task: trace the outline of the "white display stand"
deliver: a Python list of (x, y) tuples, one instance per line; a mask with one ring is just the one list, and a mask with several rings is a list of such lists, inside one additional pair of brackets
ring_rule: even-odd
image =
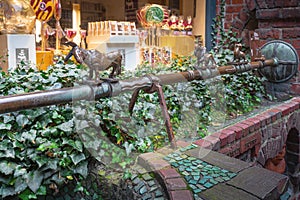
[(6, 71), (15, 69), (17, 66), (21, 61), (29, 63), (30, 65), (35, 66), (36, 64), (36, 50), (35, 35), (33, 34), (6, 34), (4, 35), (0, 35), (0, 53), (1, 63), (0, 65), (3, 70)]
[(108, 53), (114, 51), (120, 51), (123, 55), (123, 66), (124, 64), (126, 70), (133, 70), (136, 68), (140, 61), (139, 60), (139, 50), (138, 46), (139, 38), (137, 35), (104, 35), (100, 36), (87, 36), (88, 49), (95, 49), (102, 53)]

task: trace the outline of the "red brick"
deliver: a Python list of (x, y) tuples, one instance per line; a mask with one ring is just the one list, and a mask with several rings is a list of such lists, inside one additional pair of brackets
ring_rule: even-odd
[(254, 122), (251, 121), (247, 119), (243, 121), (240, 123), (246, 124), (248, 126), (249, 130), (250, 133), (254, 132), (255, 128), (255, 126)]
[(267, 28), (269, 29), (265, 28), (267, 29), (258, 29), (257, 31), (260, 37), (260, 39), (282, 39), (282, 30), (277, 28), (276, 29), (274, 28)]
[(232, 0), (232, 2), (231, 0), (232, 4), (240, 4), (240, 5), (244, 3), (244, 0)]
[(249, 126), (240, 122), (240, 123), (235, 124), (235, 126), (239, 127), (243, 129), (242, 132), (242, 137), (244, 137), (248, 135), (249, 133)]
[(266, 117), (261, 115), (258, 115), (253, 118), (255, 118), (259, 120), (260, 120), (261, 127), (267, 126), (266, 125), (267, 123), (266, 122), (267, 118)]
[(239, 13), (239, 14), (238, 16), (240, 20), (246, 23), (248, 21), (249, 17), (249, 13), (248, 13), (246, 8), (243, 8)]
[(271, 116), (272, 122), (274, 122), (279, 119), (281, 119), (282, 114), (280, 110), (275, 108), (273, 108), (267, 111), (266, 112)]
[(252, 133), (252, 134), (247, 136), (247, 137), (242, 138), (240, 142), (240, 152), (243, 153), (252, 148), (256, 145), (261, 143), (261, 134), (260, 136), (259, 132), (254, 132), (256, 133)]
[(282, 114), (282, 116), (287, 116), (291, 111), (291, 107), (289, 105), (285, 104), (282, 105), (278, 106), (277, 105), (276, 109), (280, 110)]
[(179, 190), (187, 189), (187, 186), (185, 182), (182, 178), (171, 178), (173, 179), (168, 179), (165, 181), (166, 185), (168, 191)]
[(252, 0), (246, 0), (246, 4), (249, 11), (251, 11), (255, 10), (257, 5), (256, 6), (256, 2)]
[(297, 94), (300, 95), (300, 83), (292, 83), (291, 89), (293, 93), (293, 94)]
[(192, 200), (194, 199), (192, 194), (191, 191), (187, 190), (178, 190), (176, 191), (171, 191), (170, 194), (170, 200)]
[(225, 135), (227, 138), (227, 143), (231, 143), (235, 141), (235, 137), (236, 135), (235, 131), (228, 128), (224, 128), (226, 129), (221, 130), (221, 135)]
[(242, 134), (243, 130), (241, 127), (233, 125), (234, 126), (231, 126), (225, 129), (233, 130), (235, 133), (235, 140), (237, 140), (241, 138), (243, 133)]
[(299, 103), (295, 102), (290, 101), (292, 102), (290, 102), (291, 106), (291, 112), (295, 112), (295, 111), (299, 110), (300, 106)]
[(267, 8), (267, 4), (266, 4), (265, 0), (256, 0), (258, 7), (262, 9)]
[(300, 16), (300, 7), (293, 7), (289, 8), (284, 8), (281, 10), (280, 17), (286, 19), (296, 19), (298, 18), (299, 20)]
[(286, 28), (282, 29), (282, 37), (285, 38), (290, 38), (288, 39), (293, 38), (300, 38), (300, 28), (296, 27), (292, 28)]
[(256, 18), (260, 20), (267, 20), (280, 18), (279, 16), (280, 10), (278, 9), (259, 9), (261, 10), (257, 10), (256, 13)]
[(268, 8), (271, 9), (269, 8), (274, 8), (275, 7), (274, 4), (274, 0), (265, 0), (266, 3)]
[(239, 13), (240, 11), (243, 7), (242, 5), (227, 5), (226, 8), (226, 13)]
[(253, 117), (252, 118), (248, 118), (247, 120), (253, 122), (254, 126), (254, 130), (256, 130), (260, 129), (261, 125), (261, 120), (257, 118)]
[(244, 22), (241, 20), (237, 18), (235, 18), (232, 24), (233, 27), (239, 30), (243, 30), (245, 26), (245, 22)]
[(298, 2), (300, 1), (296, 0), (288, 0), (290, 1), (284, 0), (275, 0), (274, 3), (275, 7), (294, 7), (298, 6)]
[(209, 141), (202, 139), (195, 141), (192, 143), (195, 144), (204, 148), (211, 149), (212, 149), (212, 143)]
[(238, 141), (236, 142), (226, 146), (218, 151), (218, 152), (226, 155), (232, 157), (236, 157), (240, 155), (240, 141)]
[(266, 122), (266, 125), (270, 124), (272, 122), (271, 115), (270, 115), (266, 112), (264, 112), (259, 115), (259, 116), (264, 118)]
[(174, 169), (172, 168), (169, 169), (162, 169), (158, 171), (159, 175), (164, 179), (174, 178), (178, 178), (182, 176)]

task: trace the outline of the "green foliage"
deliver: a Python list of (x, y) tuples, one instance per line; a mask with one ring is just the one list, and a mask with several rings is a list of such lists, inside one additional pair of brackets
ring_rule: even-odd
[[(21, 111), (0, 115), (0, 198), (18, 195), (20, 199), (35, 199), (40, 195), (45, 195), (50, 185), (60, 186), (70, 181), (75, 177), (87, 177), (87, 167), (89, 155), (85, 150), (81, 141), (74, 130), (74, 125), (71, 105), (67, 104), (65, 105), (53, 106)], [(20, 66), (8, 75), (1, 73), (0, 78), (1, 95), (6, 95), (19, 94), (33, 91), (54, 89), (71, 86), (74, 81), (78, 78), (82, 70), (79, 66), (73, 65), (64, 66), (58, 65), (46, 71), (39, 72)]]
[[(125, 172), (124, 177), (130, 176), (128, 169), (139, 153), (152, 151), (169, 144), (157, 93), (146, 93), (141, 90), (131, 116), (128, 110), (128, 105), (131, 98), (131, 93), (123, 93), (116, 97), (90, 101), (74, 101), (67, 104), (38, 108), (0, 115), (0, 197), (17, 196), (21, 199), (35, 199), (40, 195), (44, 196), (54, 185), (59, 188), (69, 182), (76, 182), (75, 192), (89, 194), (83, 183), (88, 173), (88, 161), (92, 157), (114, 169), (120, 169)], [(193, 139), (206, 136), (208, 127), (214, 119), (222, 114), (222, 110), (214, 109), (218, 107), (223, 108), (222, 104), (226, 104), (229, 111), (241, 113), (250, 111), (256, 103), (260, 101), (258, 94), (263, 90), (259, 79), (248, 72), (238, 76), (222, 76), (222, 82), (218, 79), (211, 81), (195, 81), (163, 86), (164, 95), (174, 132), (177, 138), (187, 137)], [(4, 73), (0, 73), (0, 95), (20, 94), (35, 91), (57, 89), (81, 84), (88, 74), (86, 69), (81, 66), (69, 64), (58, 64), (45, 71), (35, 71), (25, 66), (20, 66), (8, 75)], [(118, 79), (125, 79), (143, 76), (147, 74), (163, 74), (181, 71), (191, 70), (194, 62), (193, 57), (183, 57), (177, 56), (173, 61), (170, 67), (162, 66), (154, 68), (147, 65), (141, 66), (137, 71), (124, 71)], [(220, 92), (223, 88), (226, 92), (225, 99)], [(108, 72), (102, 72), (101, 76), (107, 76)], [(214, 82), (221, 82), (221, 85)]]
[[(246, 113), (251, 111), (261, 102), (261, 98), (265, 95), (265, 89), (262, 84), (263, 80), (262, 78), (255, 76), (251, 71), (240, 74), (232, 75), (223, 75), (222, 78), (225, 88), (225, 97), (223, 100), (225, 101), (227, 108), (227, 114), (235, 116), (238, 114)], [(242, 39), (238, 36), (237, 32), (234, 32), (231, 28), (227, 30), (224, 28), (225, 12), (225, 6), (226, 2), (225, 0), (221, 0), (220, 5), (220, 11), (217, 15), (212, 26), (213, 30), (212, 35), (212, 42), (214, 49), (211, 53), (213, 54), (216, 61), (219, 66), (223, 66), (233, 61), (233, 53), (234, 45), (238, 43), (242, 43)], [(250, 50), (244, 47), (241, 51), (246, 52)]]

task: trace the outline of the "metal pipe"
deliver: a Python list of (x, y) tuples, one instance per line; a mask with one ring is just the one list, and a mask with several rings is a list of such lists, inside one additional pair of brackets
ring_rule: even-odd
[(13, 95), (0, 97), (0, 114), (35, 108), (40, 107), (67, 103), (76, 100), (90, 100), (113, 96), (116, 96), (123, 92), (133, 91), (137, 89), (147, 88), (151, 88), (154, 78), (158, 80), (160, 85), (168, 85), (195, 80), (203, 80), (226, 74), (230, 74), (239, 73), (267, 66), (275, 66), (279, 63), (276, 58), (263, 61), (252, 62), (248, 64), (238, 65), (222, 66), (212, 69), (207, 68), (206, 70), (190, 70), (192, 71), (174, 73), (157, 75), (149, 75), (142, 77), (125, 80), (121, 80), (117, 82), (96, 82), (85, 85), (68, 88), (65, 88), (48, 91), (42, 91), (23, 94)]

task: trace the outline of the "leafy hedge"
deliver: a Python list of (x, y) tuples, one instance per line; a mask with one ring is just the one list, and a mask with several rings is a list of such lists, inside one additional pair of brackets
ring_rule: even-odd
[[(136, 155), (143, 152), (152, 151), (169, 143), (160, 109), (157, 94), (140, 93), (131, 117), (127, 109), (131, 94), (125, 93), (116, 97), (89, 102), (85, 101), (77, 101), (62, 105), (50, 106), (0, 115), (0, 197), (17, 196), (22, 199), (34, 199), (40, 196), (45, 196), (49, 191), (57, 189), (70, 182), (76, 182), (75, 192), (79, 192), (89, 195), (82, 182), (88, 174), (88, 165), (90, 157), (94, 157), (107, 166), (117, 171), (125, 171), (135, 160)], [(238, 76), (226, 76), (212, 80), (178, 84), (171, 86), (163, 86), (164, 93), (173, 128), (177, 138), (186, 138), (195, 139), (206, 135), (208, 126), (214, 122), (220, 122), (218, 118), (226, 112), (223, 105), (227, 105), (230, 112), (242, 112), (249, 111), (259, 100), (257, 93), (263, 92), (259, 80), (249, 73)], [(4, 73), (0, 73), (0, 95), (10, 95), (42, 90), (48, 90), (74, 86), (81, 83), (86, 77), (87, 71), (84, 67), (73, 64), (57, 64), (46, 71), (35, 71), (24, 66), (20, 66), (8, 75)], [(123, 79), (142, 76), (150, 73), (154, 74), (169, 73), (173, 71), (183, 71), (191, 69), (192, 57), (176, 57), (170, 67), (160, 67), (154, 68), (145, 65), (133, 72), (126, 71), (118, 78)], [(226, 92), (225, 98), (220, 90)], [(104, 77), (108, 72), (103, 72)]]

